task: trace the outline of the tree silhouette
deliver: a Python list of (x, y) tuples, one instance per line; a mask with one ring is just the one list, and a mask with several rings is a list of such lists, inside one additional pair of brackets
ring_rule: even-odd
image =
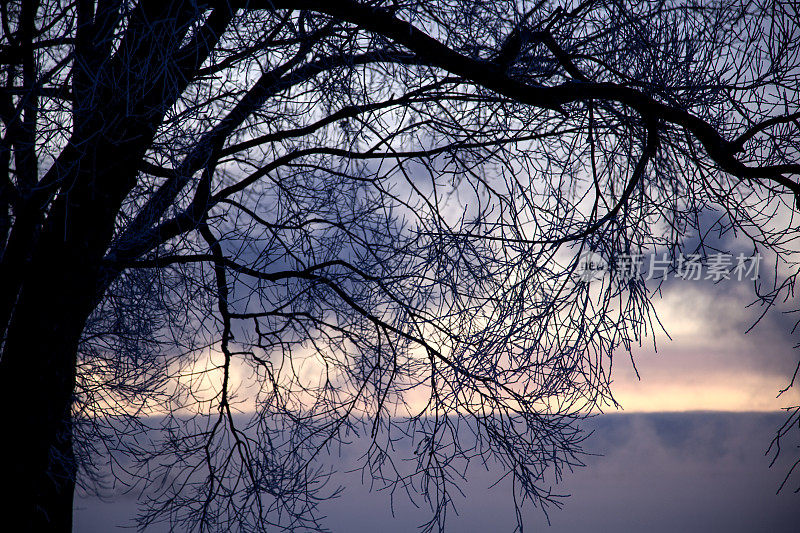
[(141, 523), (167, 518), (178, 529), (254, 530), (321, 526), (315, 504), (332, 493), (319, 457), (357, 435), (371, 442), (360, 463), (378, 485), (420, 496), (431, 507), (430, 529), (440, 529), (466, 463), (496, 461), (513, 481), (516, 504), (560, 505), (549, 487), (564, 469), (580, 464), (582, 435), (574, 425), (594, 407), (615, 403), (609, 389), (613, 354), (627, 351), (658, 325), (649, 303), (654, 291), (640, 275), (585, 283), (574, 278), (581, 252), (592, 251), (613, 267), (632, 254), (709, 250), (704, 235), (734, 233), (782, 265), (771, 283), (755, 283), (755, 295), (767, 305), (792, 292), (797, 270), (792, 213), (800, 199), (798, 148), (798, 12), (789, 2), (703, 2), (323, 1), (4, 0), (0, 4), (0, 173), (0, 329), (0, 404), (5, 406), (2, 452), (6, 516), (19, 516), (22, 530), (70, 530), (74, 483), (102, 483), (106, 474), (153, 491)]

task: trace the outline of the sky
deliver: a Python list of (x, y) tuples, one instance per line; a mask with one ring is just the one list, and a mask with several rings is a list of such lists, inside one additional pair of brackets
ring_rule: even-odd
[(618, 355), (615, 363), (613, 392), (626, 412), (714, 410), (731, 411), (773, 411), (787, 406), (800, 404), (800, 388), (795, 387), (778, 397), (779, 391), (788, 385), (800, 357), (800, 351), (793, 348), (800, 340), (800, 335), (791, 331), (798, 317), (773, 309), (749, 332), (745, 333), (760, 315), (761, 307), (746, 307), (754, 300), (751, 282), (724, 279), (718, 284), (702, 281), (676, 280), (669, 283), (660, 299), (655, 300), (656, 308), (669, 337), (663, 333), (656, 335), (655, 349), (651, 341), (633, 352), (639, 379), (626, 354)]
[[(799, 458), (800, 431), (795, 431), (776, 464), (769, 468), (771, 457), (765, 454), (775, 430), (787, 419), (781, 408), (800, 404), (800, 385), (779, 396), (790, 380), (800, 357), (800, 332), (792, 331), (798, 316), (781, 312), (792, 304), (782, 304), (771, 310), (751, 329), (763, 310), (753, 305), (753, 283), (747, 280), (724, 279), (719, 282), (670, 278), (652, 301), (665, 331), (645, 339), (632, 353), (636, 371), (627, 352), (619, 351), (614, 355), (612, 391), (621, 409), (607, 408), (605, 413), (585, 422), (583, 428), (594, 432), (584, 445), (586, 466), (565, 474), (563, 480), (546, 479), (558, 494), (568, 494), (563, 509), (552, 509), (547, 516), (539, 509), (527, 507), (523, 515), (525, 530), (555, 533), (578, 531), (607, 532), (796, 532), (800, 523), (800, 495), (788, 490), (775, 494), (792, 461)], [(341, 497), (321, 504), (327, 526), (334, 532), (376, 532), (387, 533), (413, 531), (428, 518), (424, 508), (417, 508), (403, 497), (391, 501), (386, 493), (371, 491), (358, 474), (340, 474), (335, 480), (347, 489)], [(496, 468), (469, 470), (463, 496), (455, 499), (457, 514), (449, 516), (447, 532), (513, 531), (515, 523), (512, 492), (506, 483), (490, 489), (503, 472)], [(93, 533), (130, 530), (137, 508), (135, 496), (112, 492), (104, 500), (94, 496), (75, 496), (74, 532)], [(340, 471), (354, 467), (357, 453), (351, 448), (335, 460)], [(152, 527), (146, 531), (168, 531), (167, 527)]]
[[(585, 445), (596, 454), (586, 458), (587, 466), (567, 475), (556, 491), (567, 495), (563, 509), (549, 511), (550, 526), (541, 510), (529, 508), (524, 513), (525, 531), (566, 532), (727, 532), (795, 533), (800, 519), (799, 495), (790, 491), (774, 494), (787, 468), (786, 458), (770, 469), (764, 450), (770, 432), (783, 420), (781, 413), (746, 413), (696, 412), (692, 413), (649, 413), (604, 415), (587, 421), (587, 428), (595, 431)], [(410, 532), (426, 519), (424, 509), (418, 509), (402, 498), (395, 498), (393, 515), (387, 493), (370, 492), (357, 473), (340, 476), (335, 480), (348, 488), (342, 497), (323, 503), (322, 508), (332, 532), (354, 533), (367, 532), (395, 533)], [(454, 498), (458, 514), (449, 516), (447, 531), (474, 533), (512, 531), (515, 524), (511, 494), (506, 484), (489, 489), (500, 473), (500, 469), (471, 468), (463, 497)], [(135, 498), (127, 494), (105, 503), (95, 498), (76, 498), (75, 531), (89, 533), (116, 531), (135, 515)], [(340, 460), (343, 465), (353, 461), (359, 452), (346, 447)], [(155, 532), (169, 531), (164, 525), (147, 530)]]
[[(795, 318), (779, 312), (769, 312), (751, 332), (744, 334), (758, 316), (759, 308), (746, 308), (752, 300), (752, 283), (727, 279), (717, 284), (704, 281), (670, 280), (655, 305), (667, 333), (656, 336), (656, 350), (649, 339), (633, 353), (639, 373), (638, 379), (626, 352), (615, 355), (613, 391), (622, 408), (586, 421), (585, 428), (594, 432), (584, 447), (593, 454), (585, 459), (586, 466), (568, 474), (554, 487), (556, 492), (569, 495), (562, 510), (550, 510), (550, 526), (541, 510), (529, 508), (523, 513), (526, 530), (556, 533), (576, 531), (611, 532), (796, 532), (800, 521), (800, 495), (787, 490), (775, 495), (793, 457), (785, 453), (771, 469), (765, 452), (775, 430), (786, 418), (779, 408), (800, 403), (800, 393), (796, 388), (777, 398), (777, 392), (787, 384), (798, 361), (798, 333), (791, 333)], [(411, 532), (426, 519), (425, 512), (399, 497), (392, 505), (386, 493), (370, 492), (357, 474), (342, 475), (336, 480), (348, 488), (340, 498), (322, 504), (329, 528), (335, 532)], [(455, 500), (459, 514), (450, 516), (447, 532), (513, 531), (514, 519), (511, 490), (502, 484), (489, 491), (501, 470), (470, 470), (464, 496)], [(133, 496), (117, 494), (105, 503), (96, 497), (76, 497), (75, 532), (125, 531), (137, 509)], [(793, 442), (783, 444), (790, 453), (800, 445), (800, 432), (794, 432)], [(356, 451), (336, 459), (344, 471)], [(156, 526), (148, 531), (168, 531)]]

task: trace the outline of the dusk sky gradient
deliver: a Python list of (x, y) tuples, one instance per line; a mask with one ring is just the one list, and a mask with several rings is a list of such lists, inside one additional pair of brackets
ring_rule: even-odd
[[(656, 337), (658, 350), (645, 343), (633, 353), (641, 379), (637, 379), (626, 352), (616, 355), (614, 391), (625, 412), (601, 416), (585, 421), (585, 429), (595, 432), (586, 442), (586, 466), (564, 476), (553, 492), (569, 495), (562, 510), (550, 510), (550, 527), (542, 511), (528, 506), (525, 515), (526, 531), (568, 532), (577, 531), (610, 532), (796, 532), (800, 522), (800, 496), (789, 490), (774, 494), (791, 463), (797, 440), (783, 445), (787, 452), (769, 469), (771, 456), (764, 456), (774, 431), (786, 419), (779, 407), (797, 404), (800, 395), (795, 387), (777, 399), (777, 392), (786, 385), (797, 361), (797, 334), (791, 334), (792, 315), (769, 312), (754, 330), (744, 334), (758, 315), (758, 308), (745, 308), (752, 300), (752, 284), (730, 280), (715, 285), (708, 282), (677, 280), (668, 282), (656, 307), (671, 340), (662, 333)], [(347, 489), (342, 497), (322, 504), (333, 532), (410, 532), (427, 519), (423, 502), (418, 510), (398, 493), (392, 506), (386, 492), (370, 491), (357, 472), (336, 478)], [(476, 465), (470, 469), (464, 497), (456, 497), (457, 515), (448, 516), (448, 532), (512, 531), (515, 522), (510, 488), (504, 484), (488, 489), (502, 472), (495, 468), (488, 472)], [(95, 497), (76, 497), (75, 532), (90, 533), (113, 530), (112, 526), (129, 527), (136, 512), (135, 496), (111, 492), (105, 504)], [(334, 459), (342, 470), (355, 463), (357, 445)], [(166, 527), (152, 527), (148, 531), (167, 531)]]

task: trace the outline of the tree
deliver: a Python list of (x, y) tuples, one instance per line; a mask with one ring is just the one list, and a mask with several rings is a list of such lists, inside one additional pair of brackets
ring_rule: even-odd
[[(186, 0), (4, 0), (0, 5), (0, 122), (0, 254), (1, 397), (8, 434), (2, 440), (4, 480), (14, 491), (1, 505), (31, 530), (69, 530), (74, 483), (102, 482), (97, 451), (110, 452), (112, 474), (134, 483), (163, 480), (142, 521), (164, 517), (183, 527), (253, 530), (318, 526), (315, 503), (328, 495), (317, 457), (356, 433), (370, 438), (363, 469), (383, 485), (421, 494), (433, 511), (429, 529), (441, 527), (461, 468), (469, 461), (497, 460), (512, 477), (519, 502), (558, 504), (546, 476), (580, 463), (581, 434), (575, 424), (594, 407), (614, 402), (609, 386), (612, 357), (654, 330), (650, 288), (641, 277), (583, 284), (573, 277), (581, 252), (591, 250), (613, 266), (628, 254), (695, 249), (704, 254), (708, 245), (698, 234), (734, 232), (779, 263), (780, 276), (755, 286), (757, 297), (768, 304), (791, 292), (797, 272), (792, 213), (800, 199), (798, 151), (798, 12), (787, 2), (535, 2), (518, 1)], [(149, 415), (162, 415), (163, 439), (154, 438)], [(415, 460), (409, 470), (398, 461), (404, 453)], [(412, 445), (394, 448), (401, 436)]]

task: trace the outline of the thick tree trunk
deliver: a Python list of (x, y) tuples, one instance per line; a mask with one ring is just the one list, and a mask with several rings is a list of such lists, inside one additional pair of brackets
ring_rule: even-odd
[[(77, 353), (81, 335), (87, 319), (97, 302), (97, 284), (102, 256), (107, 247), (126, 182), (121, 180), (113, 194), (104, 194), (92, 187), (74, 187), (72, 195), (64, 195), (51, 207), (47, 221), (30, 260), (22, 274), (21, 286), (6, 334), (0, 365), (0, 403), (3, 407), (4, 438), (0, 440), (0, 459), (3, 465), (3, 480), (9, 489), (7, 498), (0, 500), (6, 518), (15, 517), (18, 524), (14, 531), (70, 531), (72, 523), (72, 503), (75, 475), (71, 428), (71, 407), (76, 381)], [(80, 183), (90, 180), (86, 175), (64, 175)]]
[(73, 272), (81, 265), (68, 265), (55, 260), (48, 272), (39, 263), (24, 287), (17, 305), (0, 362), (0, 405), (4, 406), (4, 437), (0, 446), (0, 460), (4, 465), (2, 478), (9, 490), (1, 505), (5, 508), (4, 518), (16, 517), (18, 531), (71, 531), (74, 469), (70, 415), (72, 396), (74, 391), (77, 346), (87, 313), (86, 294), (77, 294), (75, 280), (84, 277)]
[(22, 273), (20, 288), (6, 334), (0, 365), (0, 403), (4, 408), (4, 438), (0, 439), (0, 461), (3, 466), (2, 479), (10, 490), (8, 498), (0, 499), (3, 518), (15, 517), (19, 525), (13, 531), (71, 531), (72, 503), (75, 475), (71, 428), (71, 407), (75, 390), (78, 346), (87, 320), (101, 296), (98, 291), (102, 260), (113, 233), (114, 221), (124, 197), (133, 185), (135, 167), (120, 153), (105, 144), (88, 156), (79, 153), (79, 162), (64, 166), (66, 170), (60, 181), (76, 184), (53, 203), (29, 261)]
[[(177, 53), (197, 11), (197, 2), (140, 2), (131, 14), (120, 51), (110, 58), (111, 31), (118, 11), (110, 5), (94, 13), (93, 2), (79, 2), (73, 89), (75, 102), (71, 141), (40, 181), (36, 172), (31, 173), (39, 187), (26, 199), (15, 220), (0, 270), (0, 348), (0, 405), (4, 408), (0, 446), (0, 466), (9, 497), (0, 500), (3, 520), (16, 520), (10, 531), (70, 531), (75, 468), (72, 449), (71, 408), (75, 388), (78, 346), (85, 323), (111, 279), (116, 272), (104, 273), (101, 267), (124, 198), (134, 186), (140, 162), (166, 112), (176, 100), (202, 62), (233, 14), (227, 9), (210, 17), (210, 33), (196, 44), (199, 51), (176, 55), (176, 62), (163, 65), (163, 58)], [(5, 232), (3, 220), (0, 216), (0, 232)]]

